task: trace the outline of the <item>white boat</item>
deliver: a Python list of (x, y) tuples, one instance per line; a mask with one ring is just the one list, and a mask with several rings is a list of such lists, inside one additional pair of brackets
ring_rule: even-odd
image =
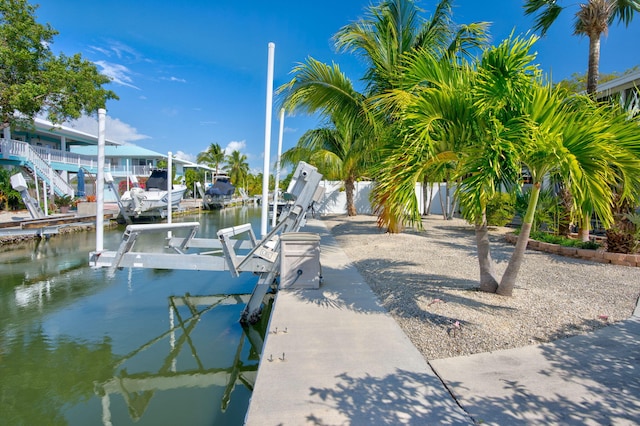
[[(124, 214), (132, 218), (163, 218), (167, 216), (168, 194), (168, 188), (169, 180), (167, 177), (167, 171), (163, 169), (157, 169), (152, 171), (150, 176), (145, 183), (145, 188), (135, 187), (126, 192), (120, 197), (121, 207)], [(177, 184), (172, 185), (171, 198), (172, 209), (177, 209), (187, 188), (185, 185)]]

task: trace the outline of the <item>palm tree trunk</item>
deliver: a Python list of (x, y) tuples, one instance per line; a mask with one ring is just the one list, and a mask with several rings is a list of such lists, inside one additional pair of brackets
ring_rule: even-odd
[(540, 182), (535, 182), (532, 188), (528, 207), (521, 228), (515, 248), (496, 292), (501, 295), (508, 296), (512, 295), (518, 273), (523, 261), (531, 230), (541, 186)]
[(451, 194), (451, 190), (449, 182), (449, 180), (447, 180), (446, 185), (446, 205), (447, 209), (446, 218), (447, 220), (451, 220), (453, 218), (452, 207)]
[(595, 94), (597, 89), (599, 74), (600, 43), (600, 34), (595, 34), (591, 33), (593, 34), (589, 34), (589, 52), (588, 69), (587, 86), (586, 90), (589, 95)]
[(430, 215), (431, 208), (432, 204), (432, 190), (433, 186), (431, 182), (427, 182), (426, 179), (423, 183), (423, 192), (425, 208), (424, 214), (428, 216)]
[(357, 215), (357, 211), (354, 202), (354, 197), (355, 185), (354, 180), (351, 176), (345, 180), (345, 187), (347, 206), (347, 212), (348, 216), (353, 216)]
[(439, 183), (438, 186), (438, 192), (441, 208), (444, 220), (447, 220), (447, 209), (443, 200), (443, 193), (441, 183)]
[(588, 242), (590, 238), (589, 239), (590, 234), (590, 230), (591, 214), (584, 213), (580, 220), (580, 224), (578, 232), (578, 239), (583, 242)]
[(486, 292), (495, 293), (499, 284), (496, 275), (495, 276), (494, 264), (491, 257), (490, 250), (489, 234), (486, 219), (486, 215), (483, 215), (483, 221), (481, 225), (476, 224), (475, 228), (475, 232), (480, 272), (480, 290)]

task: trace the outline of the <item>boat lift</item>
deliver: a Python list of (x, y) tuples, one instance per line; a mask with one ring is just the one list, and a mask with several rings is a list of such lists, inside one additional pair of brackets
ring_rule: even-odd
[[(299, 162), (287, 191), (290, 202), (280, 216), (277, 225), (261, 240), (257, 239), (250, 224), (245, 224), (222, 229), (217, 232), (218, 239), (199, 238), (195, 237), (199, 228), (199, 222), (191, 222), (164, 224), (148, 224), (128, 225), (118, 250), (114, 251), (91, 252), (90, 257), (90, 265), (96, 267), (107, 267), (112, 275), (119, 268), (128, 267), (143, 268), (200, 270), (219, 271), (228, 270), (234, 278), (243, 272), (251, 272), (258, 275), (259, 279), (241, 316), (241, 323), (255, 323), (259, 318), (264, 298), (280, 273), (280, 235), (284, 233), (297, 232), (306, 222), (306, 214), (315, 202), (319, 202), (325, 191), (319, 186), (322, 176), (316, 168), (304, 162)], [(188, 234), (181, 237), (174, 236), (167, 238), (170, 253), (149, 253), (133, 251), (137, 239), (143, 234), (165, 232), (172, 236), (174, 232)]]

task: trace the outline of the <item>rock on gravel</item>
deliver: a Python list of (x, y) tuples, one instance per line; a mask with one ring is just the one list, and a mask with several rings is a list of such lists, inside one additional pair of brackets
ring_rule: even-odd
[[(479, 275), (473, 226), (460, 219), (445, 221), (440, 217), (430, 216), (423, 220), (424, 230), (408, 229), (400, 234), (389, 234), (377, 228), (375, 216), (360, 215), (355, 217), (331, 216), (322, 218), (324, 223), (384, 305), (427, 359), (436, 359), (525, 346), (581, 334), (631, 317), (640, 293), (640, 268), (597, 263), (534, 251), (527, 251), (512, 298), (477, 291)], [(496, 271), (501, 275), (514, 248), (503, 239), (508, 228), (494, 228), (491, 233), (492, 256), (496, 264)]]

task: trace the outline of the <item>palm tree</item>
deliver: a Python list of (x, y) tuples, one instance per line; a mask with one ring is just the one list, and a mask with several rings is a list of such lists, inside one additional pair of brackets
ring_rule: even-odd
[(227, 168), (227, 172), (231, 180), (234, 184), (239, 185), (244, 188), (246, 187), (246, 183), (249, 172), (249, 166), (247, 160), (247, 156), (241, 153), (237, 150), (236, 150), (226, 157)]
[(294, 147), (283, 154), (282, 158), (285, 163), (294, 164), (300, 161), (306, 161), (315, 166), (328, 179), (344, 180), (347, 199), (347, 211), (349, 216), (357, 214), (353, 200), (354, 182), (365, 175), (366, 166), (370, 163), (374, 151), (369, 149), (375, 139), (374, 133), (375, 121), (367, 108), (364, 96), (355, 90), (351, 82), (340, 70), (336, 64), (330, 66), (310, 58), (306, 62), (293, 69), (294, 79), (278, 90), (285, 93), (284, 102), (286, 109), (310, 112), (321, 111), (331, 125), (306, 132)]
[[(482, 59), (475, 69), (464, 64), (453, 67), (426, 52), (420, 53), (406, 70), (408, 88), (392, 92), (384, 101), (394, 103), (406, 132), (401, 145), (390, 147), (377, 175), (378, 184), (374, 193), (374, 201), (384, 214), (379, 217), (382, 224), (398, 227), (398, 223), (421, 223), (413, 190), (424, 169), (443, 162), (455, 162), (460, 184), (457, 192), (465, 218), (475, 225), (480, 271), (480, 286), (482, 290), (510, 296), (524, 255), (543, 178), (553, 171), (562, 176), (573, 197), (576, 209), (584, 215), (594, 213), (605, 223), (610, 223), (612, 197), (608, 187), (617, 181), (623, 181), (627, 196), (637, 196), (639, 158), (637, 145), (640, 141), (636, 125), (625, 122), (608, 107), (599, 107), (589, 99), (577, 97), (567, 102), (566, 93), (543, 83), (536, 68), (529, 65), (533, 57), (529, 52), (535, 38), (527, 40), (512, 39), (484, 52)], [(491, 259), (486, 218), (486, 204), (496, 191), (517, 187), (522, 165), (526, 165), (533, 177), (533, 188), (519, 238), (507, 268), (501, 279), (495, 273)]]
[[(294, 78), (278, 90), (285, 95), (283, 102), (287, 110), (300, 110), (310, 113), (320, 112), (331, 125), (343, 145), (349, 146), (349, 167), (343, 171), (343, 177), (355, 180), (367, 173), (367, 166), (375, 157), (381, 141), (392, 139), (396, 134), (385, 111), (377, 108), (377, 96), (400, 83), (402, 77), (401, 66), (407, 55), (420, 49), (430, 48), (442, 54), (447, 51), (469, 54), (472, 49), (486, 42), (486, 24), (474, 24), (457, 28), (451, 21), (451, 0), (441, 0), (429, 22), (420, 19), (415, 3), (410, 0), (388, 0), (369, 8), (369, 16), (342, 28), (334, 37), (337, 49), (358, 53), (368, 62), (369, 68), (364, 77), (368, 88), (363, 94), (355, 91), (351, 82), (340, 70), (337, 64), (327, 65), (319, 62), (312, 58), (294, 68)], [(309, 148), (310, 138), (299, 144), (298, 154)], [(304, 137), (317, 137), (328, 129), (320, 130)], [(345, 179), (348, 200), (350, 183)], [(349, 215), (356, 211), (349, 206)]]
[(369, 157), (357, 130), (350, 126), (337, 120), (337, 115), (334, 115), (334, 122), (331, 126), (307, 131), (300, 139), (295, 147), (288, 150), (283, 154), (282, 159), (285, 164), (295, 164), (300, 161), (304, 160), (317, 167), (319, 172), (328, 180), (344, 180), (347, 203), (347, 214), (354, 217), (357, 213), (354, 200), (355, 182), (365, 174), (364, 169)]
[[(607, 34), (609, 26), (616, 21), (628, 26), (632, 20), (634, 12), (640, 12), (640, 0), (591, 0), (579, 4), (579, 9), (576, 13), (576, 19), (574, 25), (574, 34), (589, 37), (589, 52), (587, 86), (587, 93), (592, 94), (596, 91), (599, 77), (600, 41), (602, 34)], [(557, 0), (526, 0), (524, 7), (526, 15), (536, 14), (534, 29), (540, 31), (543, 37), (560, 14), (567, 7), (562, 7)]]
[(337, 49), (356, 53), (369, 65), (363, 80), (368, 84), (366, 92), (368, 96), (382, 93), (395, 87), (402, 78), (402, 66), (408, 54), (424, 49), (441, 53), (459, 54), (470, 58), (476, 48), (484, 46), (488, 40), (487, 33), (488, 23), (475, 23), (467, 25), (454, 25), (452, 18), (452, 0), (442, 0), (437, 3), (435, 10), (428, 21), (419, 16), (421, 11), (412, 0), (386, 0), (375, 6), (369, 7), (367, 16), (342, 28), (334, 37)]
[(215, 169), (215, 174), (217, 175), (220, 169), (220, 166), (224, 163), (225, 159), (225, 155), (224, 151), (219, 144), (215, 143), (211, 143), (208, 149), (198, 154), (197, 159), (198, 163), (203, 163)]

